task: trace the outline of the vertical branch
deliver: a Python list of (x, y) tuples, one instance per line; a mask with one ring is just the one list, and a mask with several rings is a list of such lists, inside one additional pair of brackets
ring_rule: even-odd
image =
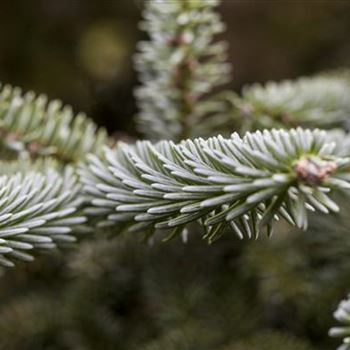
[(226, 62), (226, 44), (221, 42), (213, 43), (214, 36), (223, 31), (224, 27), (218, 15), (213, 9), (219, 2), (215, 0), (202, 0), (190, 1), (186, 0), (170, 1), (155, 0), (147, 2), (142, 27), (148, 34), (151, 40), (139, 43), (139, 52), (135, 57), (135, 66), (139, 74), (139, 79), (142, 85), (137, 88), (135, 92), (138, 102), (139, 112), (137, 119), (139, 131), (152, 140), (167, 139), (178, 140), (195, 136), (197, 127), (206, 113), (205, 101), (216, 86), (226, 83), (229, 76), (230, 67)]

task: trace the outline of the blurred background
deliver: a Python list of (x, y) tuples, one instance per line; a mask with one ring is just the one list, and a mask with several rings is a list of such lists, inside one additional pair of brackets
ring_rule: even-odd
[[(132, 91), (137, 82), (132, 65), (132, 56), (137, 42), (147, 36), (137, 29), (144, 0), (59, 0), (33, 0), (27, 3), (19, 0), (2, 0), (0, 15), (0, 78), (2, 82), (45, 93), (51, 98), (59, 98), (71, 105), (78, 111), (85, 111), (100, 124), (107, 126), (110, 131), (134, 133), (134, 126), (130, 118), (135, 112), (135, 104)], [(280, 1), (224, 0), (220, 10), (227, 27), (224, 37), (230, 44), (230, 59), (234, 67), (232, 88), (238, 89), (244, 84), (257, 81), (276, 80), (310, 74), (321, 70), (347, 65), (350, 53), (349, 24), (350, 2), (333, 0), (325, 1)]]
[[(305, 235), (280, 226), (281, 237), (268, 244), (263, 240), (257, 243), (241, 243), (229, 237), (210, 247), (195, 238), (186, 245), (175, 241), (164, 245), (149, 247), (127, 238), (108, 240), (100, 236), (84, 242), (72, 251), (41, 257), (31, 264), (10, 271), (2, 272), (0, 288), (0, 349), (15, 350), (61, 349), (234, 350), (278, 350), (336, 349), (337, 341), (327, 339), (327, 332), (332, 322), (332, 310), (350, 288), (350, 262), (345, 259), (350, 240), (346, 236), (348, 224), (337, 218), (324, 223), (314, 219), (310, 231), (322, 230), (335, 236)], [(71, 104), (76, 112), (83, 111), (117, 137), (138, 137), (132, 118), (136, 111), (133, 89), (138, 84), (132, 63), (136, 42), (147, 37), (137, 29), (143, 5), (143, 0), (2, 0), (0, 14), (0, 81), (38, 92)], [(230, 60), (234, 66), (232, 88), (238, 91), (244, 84), (297, 77), (328, 69), (348, 66), (350, 61), (350, 1), (253, 1), (225, 0), (219, 10), (228, 28), (222, 37), (230, 43)]]

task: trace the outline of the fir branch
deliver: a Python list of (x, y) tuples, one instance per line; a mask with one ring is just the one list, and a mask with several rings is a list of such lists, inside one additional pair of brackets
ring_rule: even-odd
[(9, 267), (14, 266), (14, 260), (32, 261), (32, 252), (41, 249), (52, 249), (58, 246), (69, 244), (77, 239), (72, 235), (89, 229), (81, 224), (86, 223), (86, 218), (80, 211), (83, 201), (80, 192), (81, 187), (72, 168), (66, 167), (62, 175), (51, 168), (43, 173), (36, 172), (18, 173), (14, 175), (4, 175), (0, 177), (0, 264)]
[(74, 117), (72, 110), (69, 106), (63, 106), (59, 100), (49, 101), (45, 95), (36, 96), (33, 92), (22, 93), (20, 88), (13, 88), (5, 84), (0, 91), (0, 133), (2, 141), (8, 148), (15, 150), (20, 153), (29, 154), (33, 157), (42, 156), (53, 156), (64, 162), (76, 162), (84, 158), (87, 152), (98, 152), (103, 144), (107, 143), (107, 135), (104, 129), (98, 129), (96, 125), (82, 113)]
[[(196, 133), (197, 126), (212, 109), (212, 103), (206, 104), (207, 96), (216, 86), (226, 83), (230, 75), (230, 65), (226, 63), (226, 44), (222, 42), (213, 43), (213, 37), (225, 28), (218, 15), (212, 10), (220, 2), (216, 0), (202, 0), (190, 1), (186, 0), (172, 1), (155, 0), (146, 2), (146, 7), (142, 27), (150, 35), (150, 41), (140, 42), (139, 47), (139, 52), (135, 57), (135, 66), (142, 84), (135, 92), (137, 98), (140, 111), (137, 117), (139, 129), (146, 137), (153, 140), (168, 139), (179, 140), (196, 135), (203, 135), (203, 131)], [(218, 99), (214, 108), (222, 109), (226, 104)]]
[(339, 127), (349, 129), (350, 97), (350, 81), (346, 74), (339, 75), (327, 74), (311, 77), (304, 77), (293, 81), (287, 80), (278, 83), (274, 82), (269, 82), (264, 85), (256, 84), (244, 87), (241, 96), (239, 96), (231, 92), (226, 92), (226, 100), (231, 102), (234, 119), (242, 131), (276, 127), (294, 127), (298, 126), (328, 128)]
[(337, 321), (343, 324), (343, 326), (334, 327), (329, 330), (329, 335), (333, 337), (339, 337), (343, 338), (343, 344), (337, 350), (350, 350), (350, 293), (347, 299), (341, 301), (337, 309), (334, 313), (334, 317), (335, 317)]
[(338, 158), (334, 152), (335, 144), (326, 142), (326, 133), (319, 130), (310, 131), (298, 128), (289, 131), (277, 130), (248, 133), (242, 138), (236, 132), (229, 140), (219, 136), (207, 139), (186, 140), (178, 144), (166, 141), (160, 142), (154, 145), (147, 141), (139, 142), (134, 146), (120, 143), (115, 150), (107, 149), (104, 161), (95, 156), (90, 156), (88, 166), (80, 167), (80, 173), (85, 192), (91, 196), (91, 208), (86, 209), (86, 214), (106, 216), (106, 220), (99, 221), (99, 226), (112, 225), (116, 223), (130, 225), (129, 230), (153, 233), (154, 229), (173, 229), (169, 237), (182, 233), (188, 223), (198, 221), (205, 229), (204, 237), (211, 242), (220, 236), (229, 227), (240, 237), (256, 238), (264, 225), (271, 232), (273, 221), (281, 217), (303, 229), (307, 229), (307, 210), (316, 210), (325, 213), (339, 210), (338, 206), (329, 198), (328, 191), (349, 188), (347, 175), (349, 163), (348, 158)]

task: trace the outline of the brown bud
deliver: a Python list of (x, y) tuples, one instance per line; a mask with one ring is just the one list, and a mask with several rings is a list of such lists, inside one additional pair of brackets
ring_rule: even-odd
[(317, 162), (311, 158), (303, 158), (299, 160), (295, 163), (294, 170), (299, 180), (306, 182), (308, 184), (313, 186), (322, 184), (323, 181), (328, 178), (330, 174), (334, 172), (337, 168), (337, 165), (335, 161), (327, 160), (323, 160)]
[(10, 132), (6, 137), (7, 141), (17, 141), (19, 139), (19, 135), (18, 134), (14, 132)]
[(27, 150), (28, 150), (30, 154), (34, 155), (38, 153), (40, 151), (41, 147), (39, 143), (34, 141), (30, 142), (27, 146)]
[(173, 47), (182, 45), (184, 42), (182, 35), (177, 35), (173, 37), (168, 40), (168, 45)]

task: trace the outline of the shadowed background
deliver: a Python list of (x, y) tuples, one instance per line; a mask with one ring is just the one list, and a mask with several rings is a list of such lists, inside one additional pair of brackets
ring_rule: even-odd
[[(291, 238), (253, 244), (228, 237), (211, 247), (196, 238), (187, 245), (175, 241), (154, 247), (143, 246), (133, 237), (106, 241), (104, 237), (95, 237), (80, 244), (72, 251), (39, 258), (33, 263), (2, 274), (0, 292), (0, 349), (13, 350), (67, 349), (180, 350), (266, 350), (278, 350), (283, 345), (285, 350), (335, 349), (337, 341), (327, 339), (327, 331), (332, 322), (331, 314), (336, 304), (349, 288), (350, 266), (343, 257), (350, 243), (346, 228), (338, 226), (339, 220), (331, 220), (327, 223), (318, 223), (325, 230), (335, 231), (331, 244), (324, 237), (317, 241), (312, 234), (307, 236), (293, 231)], [(36, 91), (71, 104), (76, 112), (83, 111), (118, 137), (137, 136), (132, 118), (136, 111), (133, 90), (138, 81), (132, 66), (132, 57), (137, 41), (147, 38), (138, 28), (143, 1), (49, 0), (15, 1), (5, 0), (0, 3), (0, 81)], [(230, 45), (230, 60), (234, 66), (232, 88), (238, 91), (246, 83), (285, 79), (314, 73), (321, 70), (348, 66), (350, 61), (350, 1), (245, 1), (225, 0), (219, 9), (228, 28), (223, 37)], [(281, 237), (288, 230), (281, 226)]]
[[(141, 14), (142, 0), (114, 0), (97, 1), (93, 0), (34, 0), (29, 2), (4, 0), (1, 4), (0, 19), (0, 78), (3, 82), (46, 93), (52, 98), (59, 98), (73, 106), (76, 111), (85, 111), (100, 124), (106, 125), (111, 132), (118, 131), (135, 132), (130, 117), (136, 112), (132, 91), (137, 81), (132, 66), (132, 57), (137, 41), (146, 37), (137, 27)], [(233, 89), (239, 89), (243, 84), (296, 77), (326, 69), (347, 65), (350, 54), (350, 43), (348, 39), (350, 31), (350, 3), (346, 1), (254, 1), (224, 0), (220, 10), (227, 27), (224, 37), (230, 44), (230, 59), (234, 67)]]

